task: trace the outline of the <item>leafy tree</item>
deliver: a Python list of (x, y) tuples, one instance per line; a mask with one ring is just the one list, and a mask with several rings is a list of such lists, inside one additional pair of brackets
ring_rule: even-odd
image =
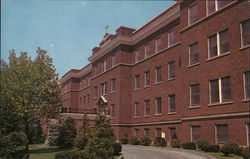
[(74, 125), (75, 125), (74, 121), (73, 119), (69, 117), (70, 118), (68, 118), (64, 121), (62, 125), (59, 129), (59, 133), (57, 141), (57, 145), (60, 147), (65, 148), (73, 147), (75, 136), (76, 138), (76, 129)]
[[(33, 61), (26, 52), (21, 52), (18, 58), (14, 50), (10, 51), (9, 62), (7, 63), (1, 61), (1, 81), (0, 85), (1, 91), (1, 118), (0, 122), (1, 128), (1, 134), (7, 134), (11, 132), (21, 130), (27, 136), (25, 146), (26, 158), (30, 158), (28, 153), (29, 149), (28, 145), (29, 145), (31, 139), (30, 132), (31, 127), (34, 123), (42, 117), (47, 118), (51, 117), (55, 117), (57, 114), (55, 110), (59, 107), (61, 102), (60, 95), (60, 88), (58, 82), (58, 74), (56, 74), (55, 69), (52, 63), (52, 59), (48, 56), (46, 51), (39, 48), (38, 47), (37, 51), (37, 56)], [(8, 117), (8, 113), (10, 113), (10, 117)], [(7, 121), (7, 123), (3, 122)]]

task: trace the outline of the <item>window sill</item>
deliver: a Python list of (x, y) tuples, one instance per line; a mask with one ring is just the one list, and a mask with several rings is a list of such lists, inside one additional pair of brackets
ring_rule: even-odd
[(151, 116), (147, 115), (142, 117), (146, 118), (149, 118)]
[(169, 112), (167, 114), (169, 115), (173, 115), (177, 113), (175, 112)]
[(153, 116), (162, 116), (161, 112), (160, 114), (156, 114)]
[(222, 57), (229, 55), (231, 52), (230, 51), (225, 53), (224, 53), (220, 55), (213, 57), (210, 58), (206, 60), (208, 62)]
[(155, 83), (155, 85), (163, 84), (161, 83), (163, 82), (159, 82)]
[(113, 91), (109, 93), (111, 93), (112, 94), (117, 92), (115, 91)]
[(172, 81), (176, 79), (176, 77), (172, 78), (167, 80), (168, 81)]
[(245, 49), (250, 48), (250, 43), (249, 45), (243, 46), (240, 48), (238, 49), (241, 51)]
[(135, 91), (139, 91), (141, 89), (139, 88), (135, 89), (133, 90)]
[(227, 101), (229, 102), (216, 103), (211, 104), (207, 105), (210, 107), (215, 106), (225, 105), (229, 104), (233, 104), (233, 102), (231, 101)]
[(149, 85), (145, 86), (143, 87), (146, 88), (150, 87), (150, 85)]
[(141, 117), (134, 117), (134, 119), (139, 119)]
[(243, 99), (242, 101), (243, 103), (248, 102), (250, 102), (250, 99)]
[(199, 61), (198, 63), (192, 64), (186, 67), (189, 68), (193, 67), (199, 65), (200, 65)]
[(199, 106), (190, 106), (187, 108), (192, 109), (199, 109), (201, 107)]

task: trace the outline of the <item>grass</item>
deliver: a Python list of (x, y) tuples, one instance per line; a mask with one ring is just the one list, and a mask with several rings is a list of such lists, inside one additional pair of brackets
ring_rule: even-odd
[(30, 154), (30, 159), (54, 159), (56, 153), (61, 152), (67, 150), (72, 150), (70, 149), (63, 149), (56, 147), (58, 146), (53, 146), (43, 147), (42, 144), (33, 144), (35, 145), (31, 145), (29, 146), (30, 152), (29, 150)]
[(234, 155), (224, 156), (225, 155), (221, 152), (203, 152), (202, 150), (202, 152), (215, 157), (219, 159), (243, 159), (243, 157)]

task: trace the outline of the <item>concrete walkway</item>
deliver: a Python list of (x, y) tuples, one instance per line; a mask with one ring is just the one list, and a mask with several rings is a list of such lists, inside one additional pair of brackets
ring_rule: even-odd
[(189, 150), (180, 149), (176, 148), (164, 148), (149, 146), (141, 146), (127, 145), (123, 145), (122, 148), (122, 152), (124, 159), (218, 159), (200, 152)]

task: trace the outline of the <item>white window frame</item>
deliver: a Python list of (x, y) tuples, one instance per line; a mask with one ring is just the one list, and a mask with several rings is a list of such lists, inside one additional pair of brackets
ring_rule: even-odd
[(93, 94), (95, 95), (93, 95), (95, 99), (98, 95), (98, 86), (96, 86), (95, 85), (94, 90)]
[[(200, 107), (200, 102), (199, 105), (192, 105), (192, 93), (191, 89), (192, 91), (192, 86), (197, 85), (199, 85), (199, 90), (200, 88), (200, 84), (198, 83), (194, 83), (196, 84), (192, 84), (189, 86), (190, 100), (190, 106), (189, 104), (190, 108)], [(200, 90), (199, 93), (201, 92)], [(199, 95), (200, 97), (200, 94)]]
[[(149, 87), (151, 82), (150, 79), (150, 71), (145, 71), (144, 74), (144, 87)], [(148, 76), (149, 80), (149, 84), (147, 86), (147, 75), (149, 72), (149, 78)]]
[[(191, 58), (190, 57), (191, 57), (191, 46), (193, 46), (193, 45), (197, 44), (198, 46), (200, 46), (198, 45), (198, 42), (196, 42), (189, 45), (189, 66), (195, 65), (199, 63), (199, 61), (193, 64), (191, 64)], [(198, 50), (199, 50), (199, 47), (198, 47)], [(199, 51), (198, 51), (198, 54), (199, 54)], [(208, 46), (209, 46), (209, 45)], [(209, 48), (208, 49), (209, 49)]]
[[(191, 136), (190, 139), (191, 139), (191, 142), (195, 142), (193, 141), (193, 127), (197, 126), (196, 127), (200, 127), (201, 128), (201, 125), (190, 125), (190, 135)], [(201, 129), (200, 129), (201, 130)], [(200, 132), (201, 133), (201, 132)], [(201, 135), (201, 134), (200, 134)]]
[[(156, 53), (160, 52), (161, 50), (162, 49), (158, 50), (158, 40), (161, 40), (161, 37), (157, 37), (155, 41), (155, 47)], [(161, 43), (162, 45), (162, 42)]]
[(103, 72), (106, 72), (107, 68), (107, 60), (105, 59), (103, 63)]
[[(243, 45), (243, 36), (242, 23), (250, 18), (246, 18), (248, 19), (245, 19), (241, 21), (240, 22), (240, 31), (241, 37), (240, 35), (241, 39), (241, 45), (242, 49), (244, 47), (250, 46), (248, 45)], [(250, 2), (250, 1), (249, 0), (249, 2)]]
[[(223, 76), (225, 77), (220, 77), (215, 79), (209, 80), (209, 102), (211, 104), (217, 104), (215, 103), (211, 103), (211, 83), (210, 82), (213, 80), (218, 80), (219, 90), (219, 102), (217, 103), (224, 103), (222, 100), (222, 88), (221, 79), (227, 77), (229, 77), (230, 78), (230, 82), (231, 82), (231, 76)], [(230, 102), (232, 101), (228, 101), (226, 102)], [(232, 86), (231, 89), (232, 91)]]
[[(155, 111), (156, 110), (155, 114), (157, 115), (161, 115), (162, 114), (162, 98), (161, 97), (157, 97), (156, 99), (155, 97), (155, 103), (156, 107)], [(157, 100), (160, 99), (161, 103), (161, 112), (159, 114), (158, 111), (158, 105)]]
[(250, 145), (249, 138), (250, 140), (249, 131), (249, 123), (246, 123), (246, 132), (247, 144), (248, 148)]
[[(174, 29), (170, 29), (168, 32), (168, 48), (169, 48), (174, 45), (174, 42), (171, 46), (170, 44), (170, 40), (169, 35), (171, 32), (175, 32), (175, 30)], [(174, 37), (175, 39), (175, 34)]]
[[(137, 49), (135, 52), (135, 63), (137, 63), (141, 61), (141, 54), (140, 49)], [(140, 58), (137, 57), (140, 56)], [(137, 60), (137, 58), (138, 58), (138, 59)]]
[(155, 137), (160, 137), (161, 137), (161, 133), (160, 136), (157, 135), (157, 132), (159, 129), (162, 134), (162, 128), (155, 128)]
[[(150, 116), (150, 110), (151, 112), (150, 107), (150, 100), (148, 99), (149, 100), (144, 100), (144, 117)], [(149, 102), (149, 113), (148, 114), (146, 113), (147, 107), (146, 103)]]
[[(111, 115), (110, 113), (111, 117), (115, 118), (114, 117), (116, 116), (115, 105), (116, 104), (111, 104)], [(114, 111), (114, 115), (113, 113)]]
[[(177, 113), (176, 112), (176, 95), (175, 94), (171, 94), (169, 95), (168, 96), (168, 113), (172, 114), (170, 113)], [(174, 100), (175, 104), (175, 111), (173, 111), (171, 112), (170, 109), (170, 96), (174, 96), (175, 98), (175, 102)]]
[(206, 0), (206, 16), (209, 16), (222, 9), (226, 7), (234, 2), (235, 2), (235, 0), (223, 7), (219, 9), (218, 8), (218, 0), (215, 0), (215, 11), (209, 15), (208, 10), (208, 1), (210, 0)]
[[(222, 53), (221, 54), (220, 47), (220, 33), (227, 30), (229, 34), (229, 29), (227, 28), (224, 29), (219, 31), (213, 34), (209, 35), (207, 40), (208, 48), (208, 59), (214, 58), (220, 56), (224, 54), (226, 54), (230, 52), (230, 49), (228, 52)], [(212, 57), (210, 55), (209, 44), (210, 46), (209, 39), (210, 37), (216, 34), (217, 49), (217, 55)], [(228, 44), (230, 42), (228, 38)]]
[(106, 82), (105, 82), (100, 85), (102, 85), (101, 89), (102, 87), (102, 95), (105, 96), (107, 94), (106, 89)]
[(113, 68), (116, 64), (116, 56), (114, 54), (112, 57), (112, 66)]
[(246, 72), (250, 72), (250, 71), (245, 71), (243, 74), (243, 80), (244, 94), (244, 100), (250, 100), (250, 98), (247, 98), (246, 94), (247, 96), (246, 91), (247, 93), (246, 88), (246, 80), (245, 82), (246, 78)]
[[(111, 78), (111, 85), (110, 83), (111, 87), (111, 93), (116, 92), (116, 80), (114, 77), (112, 80)], [(115, 89), (113, 89), (114, 87)]]
[(148, 128), (144, 128), (144, 136), (147, 136), (146, 132), (148, 129), (148, 134), (149, 132), (148, 137), (150, 137), (150, 129)]
[(145, 44), (145, 59), (149, 57), (151, 56), (147, 54), (148, 52), (149, 50), (150, 52), (150, 43), (146, 43), (148, 44)]
[[(140, 114), (140, 109), (139, 102), (135, 102), (134, 105), (134, 116), (135, 118), (139, 118)], [(137, 116), (137, 114), (137, 105), (138, 103), (139, 111)]]
[(162, 70), (161, 71), (161, 81), (158, 82), (158, 69), (162, 69), (162, 68), (163, 67), (159, 66), (155, 68), (155, 84), (162, 83)]
[[(217, 126), (222, 125), (226, 125), (229, 130), (228, 124), (215, 124), (215, 144), (218, 144), (218, 139), (217, 130)], [(226, 135), (228, 135), (228, 140), (229, 138), (229, 134)], [(229, 131), (227, 132), (229, 133)]]
[[(175, 66), (175, 61), (170, 61), (172, 62), (168, 62), (168, 80), (171, 80), (176, 78), (175, 71), (176, 67)], [(170, 74), (170, 64), (173, 64), (174, 66), (174, 77), (171, 77)]]
[[(197, 22), (197, 21), (191, 24), (190, 21), (190, 8), (198, 4), (196, 3), (193, 4), (188, 7), (188, 24), (189, 26)], [(197, 5), (197, 7), (198, 7), (198, 6)]]
[[(135, 75), (134, 78), (135, 83), (134, 88), (136, 90), (140, 89), (140, 79), (140, 75)], [(137, 81), (139, 80), (138, 84), (139, 82), (138, 86), (139, 85), (138, 87), (137, 85)]]

